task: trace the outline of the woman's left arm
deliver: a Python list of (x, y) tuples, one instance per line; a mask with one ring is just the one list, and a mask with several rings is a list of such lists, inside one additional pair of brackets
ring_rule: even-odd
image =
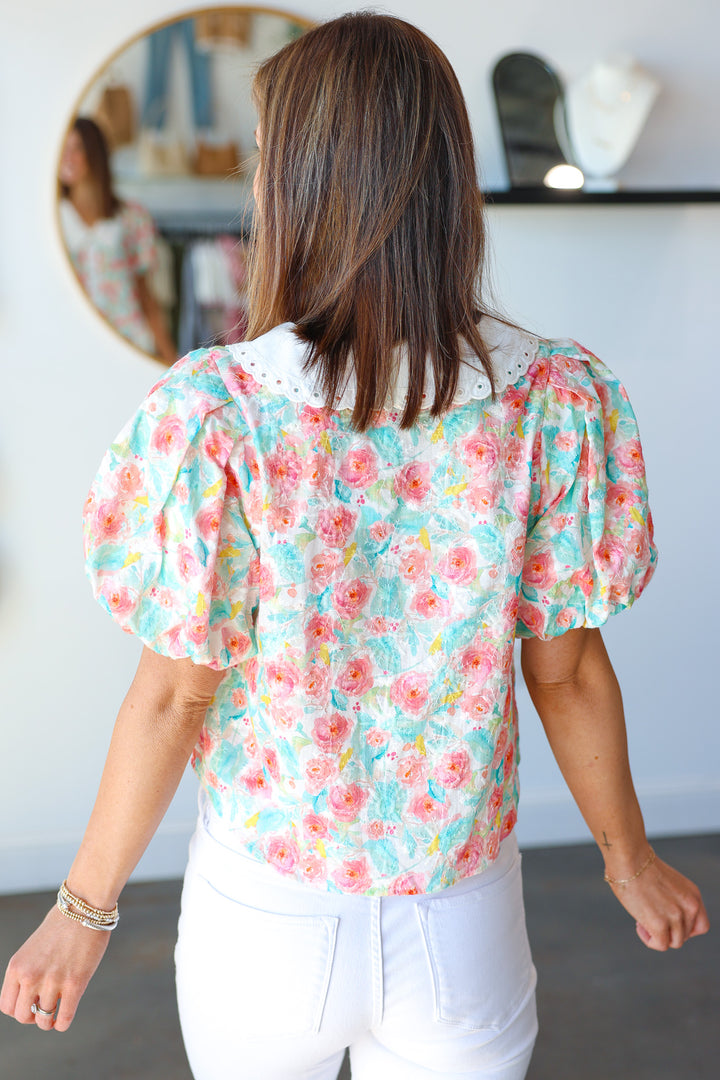
[(177, 351), (168, 330), (163, 310), (152, 290), (146, 274), (135, 274), (135, 282), (138, 299), (148, 324), (154, 336), (157, 354), (162, 361), (170, 366), (177, 360)]
[[(114, 906), (123, 887), (156, 830), (176, 790), (202, 726), (207, 708), (224, 674), (195, 664), (189, 659), (171, 660), (144, 648), (134, 679), (118, 714), (97, 797), (85, 835), (68, 876), (68, 889), (91, 905), (108, 911)], [(79, 1001), (106, 948), (109, 935), (67, 920), (55, 906), (41, 925), (11, 959), (0, 995), (0, 1010), (22, 1022), (36, 1022), (39, 1027), (67, 1030), (72, 1020)], [(31, 1005), (38, 1000), (48, 1010), (60, 997), (61, 1001), (56, 1021), (31, 1014)]]

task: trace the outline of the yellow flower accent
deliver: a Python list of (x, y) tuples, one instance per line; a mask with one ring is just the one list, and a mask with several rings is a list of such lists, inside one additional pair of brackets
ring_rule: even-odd
[(431, 436), (431, 443), (437, 443), (440, 439), (444, 438), (444, 431), (443, 424), (441, 421), (434, 431)]
[(331, 446), (329, 438), (327, 431), (323, 431), (320, 440), (321, 445), (325, 452), (329, 454), (332, 452)]
[(445, 489), (445, 494), (454, 496), (459, 494), (467, 488), (467, 482), (464, 482), (451, 486)]
[(630, 511), (630, 515), (636, 523), (643, 527), (645, 526), (645, 521), (643, 517), (636, 507), (631, 507)]
[(233, 545), (228, 545), (219, 552), (218, 555), (219, 558), (226, 558), (238, 556), (242, 555), (242, 550), (232, 546)]
[(260, 699), (263, 704), (268, 705), (271, 703), (271, 698), (267, 695), (261, 695)]
[(352, 747), (350, 747), (343, 753), (340, 759), (339, 768), (340, 771), (343, 771), (351, 757), (353, 752)]
[(138, 504), (148, 507), (149, 503), (148, 497), (145, 495), (137, 496), (134, 501)]
[(318, 852), (323, 858), (327, 857), (325, 848), (322, 840), (318, 839), (316, 842), (315, 847)]
[(611, 430), (615, 433), (616, 431), (619, 419), (619, 413), (618, 409), (614, 409), (609, 415), (608, 420)]
[(438, 634), (434, 641), (432, 643), (429, 648), (429, 654), (433, 655), (442, 649), (442, 635)]
[(196, 616), (200, 616), (204, 613), (206, 605), (204, 597), (202, 593), (198, 593), (195, 611)]
[(221, 490), (225, 481), (221, 478), (203, 492), (203, 498), (207, 498), (212, 497), (218, 494)]
[(319, 652), (320, 657), (325, 664), (329, 666), (330, 662), (329, 651), (326, 643), (322, 643), (320, 647)]
[(424, 739), (422, 734), (418, 734), (415, 744), (418, 751), (421, 755), (426, 756), (426, 749)]
[(430, 542), (428, 533), (426, 528), (422, 527), (419, 532), (419, 538), (422, 545), (424, 547), (429, 551), (430, 549)]
[(123, 565), (123, 569), (133, 564), (139, 560), (141, 556), (140, 553), (130, 553), (127, 557)]
[(235, 618), (243, 608), (243, 602), (237, 602), (231, 606), (230, 617), (231, 619), (235, 619)]
[(429, 855), (435, 853), (439, 848), (439, 834), (436, 834), (433, 840), (427, 849), (427, 854)]
[(344, 561), (346, 567), (349, 562), (353, 557), (357, 549), (357, 543), (353, 542), (344, 552)]
[(458, 700), (462, 696), (463, 692), (462, 690), (458, 690), (445, 696), (442, 700), (441, 704), (451, 704)]
[(516, 433), (520, 439), (524, 439), (524, 431), (522, 425), (521, 419), (519, 416), (516, 429)]
[(246, 828), (252, 828), (256, 826), (258, 822), (259, 816), (259, 810), (253, 816), (246, 820), (245, 825)]

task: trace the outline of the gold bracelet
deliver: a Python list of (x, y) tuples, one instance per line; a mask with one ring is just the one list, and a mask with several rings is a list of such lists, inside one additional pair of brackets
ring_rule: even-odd
[(611, 885), (624, 886), (638, 878), (656, 859), (656, 854), (651, 846), (649, 856), (645, 862), (637, 872), (629, 878), (623, 879), (613, 879), (609, 877), (606, 870), (604, 876), (605, 882)]
[(57, 907), (64, 916), (88, 928), (100, 931), (111, 931), (119, 924), (119, 913), (117, 904), (109, 911), (92, 907), (85, 901), (71, 893), (65, 880), (57, 893)]

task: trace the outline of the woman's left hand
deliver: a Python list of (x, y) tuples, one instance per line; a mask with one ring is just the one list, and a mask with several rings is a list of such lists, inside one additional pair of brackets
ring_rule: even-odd
[(689, 938), (706, 933), (709, 928), (709, 919), (699, 890), (694, 883), (665, 862), (656, 858), (653, 863), (634, 880), (625, 885), (611, 885), (613, 892), (622, 905), (636, 921), (636, 929), (639, 937), (648, 948), (659, 951), (665, 951), (669, 948), (679, 949)]

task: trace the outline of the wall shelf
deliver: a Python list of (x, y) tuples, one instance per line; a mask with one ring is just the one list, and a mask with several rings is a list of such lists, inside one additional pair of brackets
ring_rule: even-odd
[(582, 190), (566, 191), (541, 187), (530, 187), (483, 192), (488, 206), (499, 205), (578, 205), (601, 204), (615, 205), (632, 204), (683, 204), (720, 202), (720, 189), (713, 190), (705, 189), (669, 190), (652, 189), (644, 190), (622, 189), (611, 192), (586, 192)]

